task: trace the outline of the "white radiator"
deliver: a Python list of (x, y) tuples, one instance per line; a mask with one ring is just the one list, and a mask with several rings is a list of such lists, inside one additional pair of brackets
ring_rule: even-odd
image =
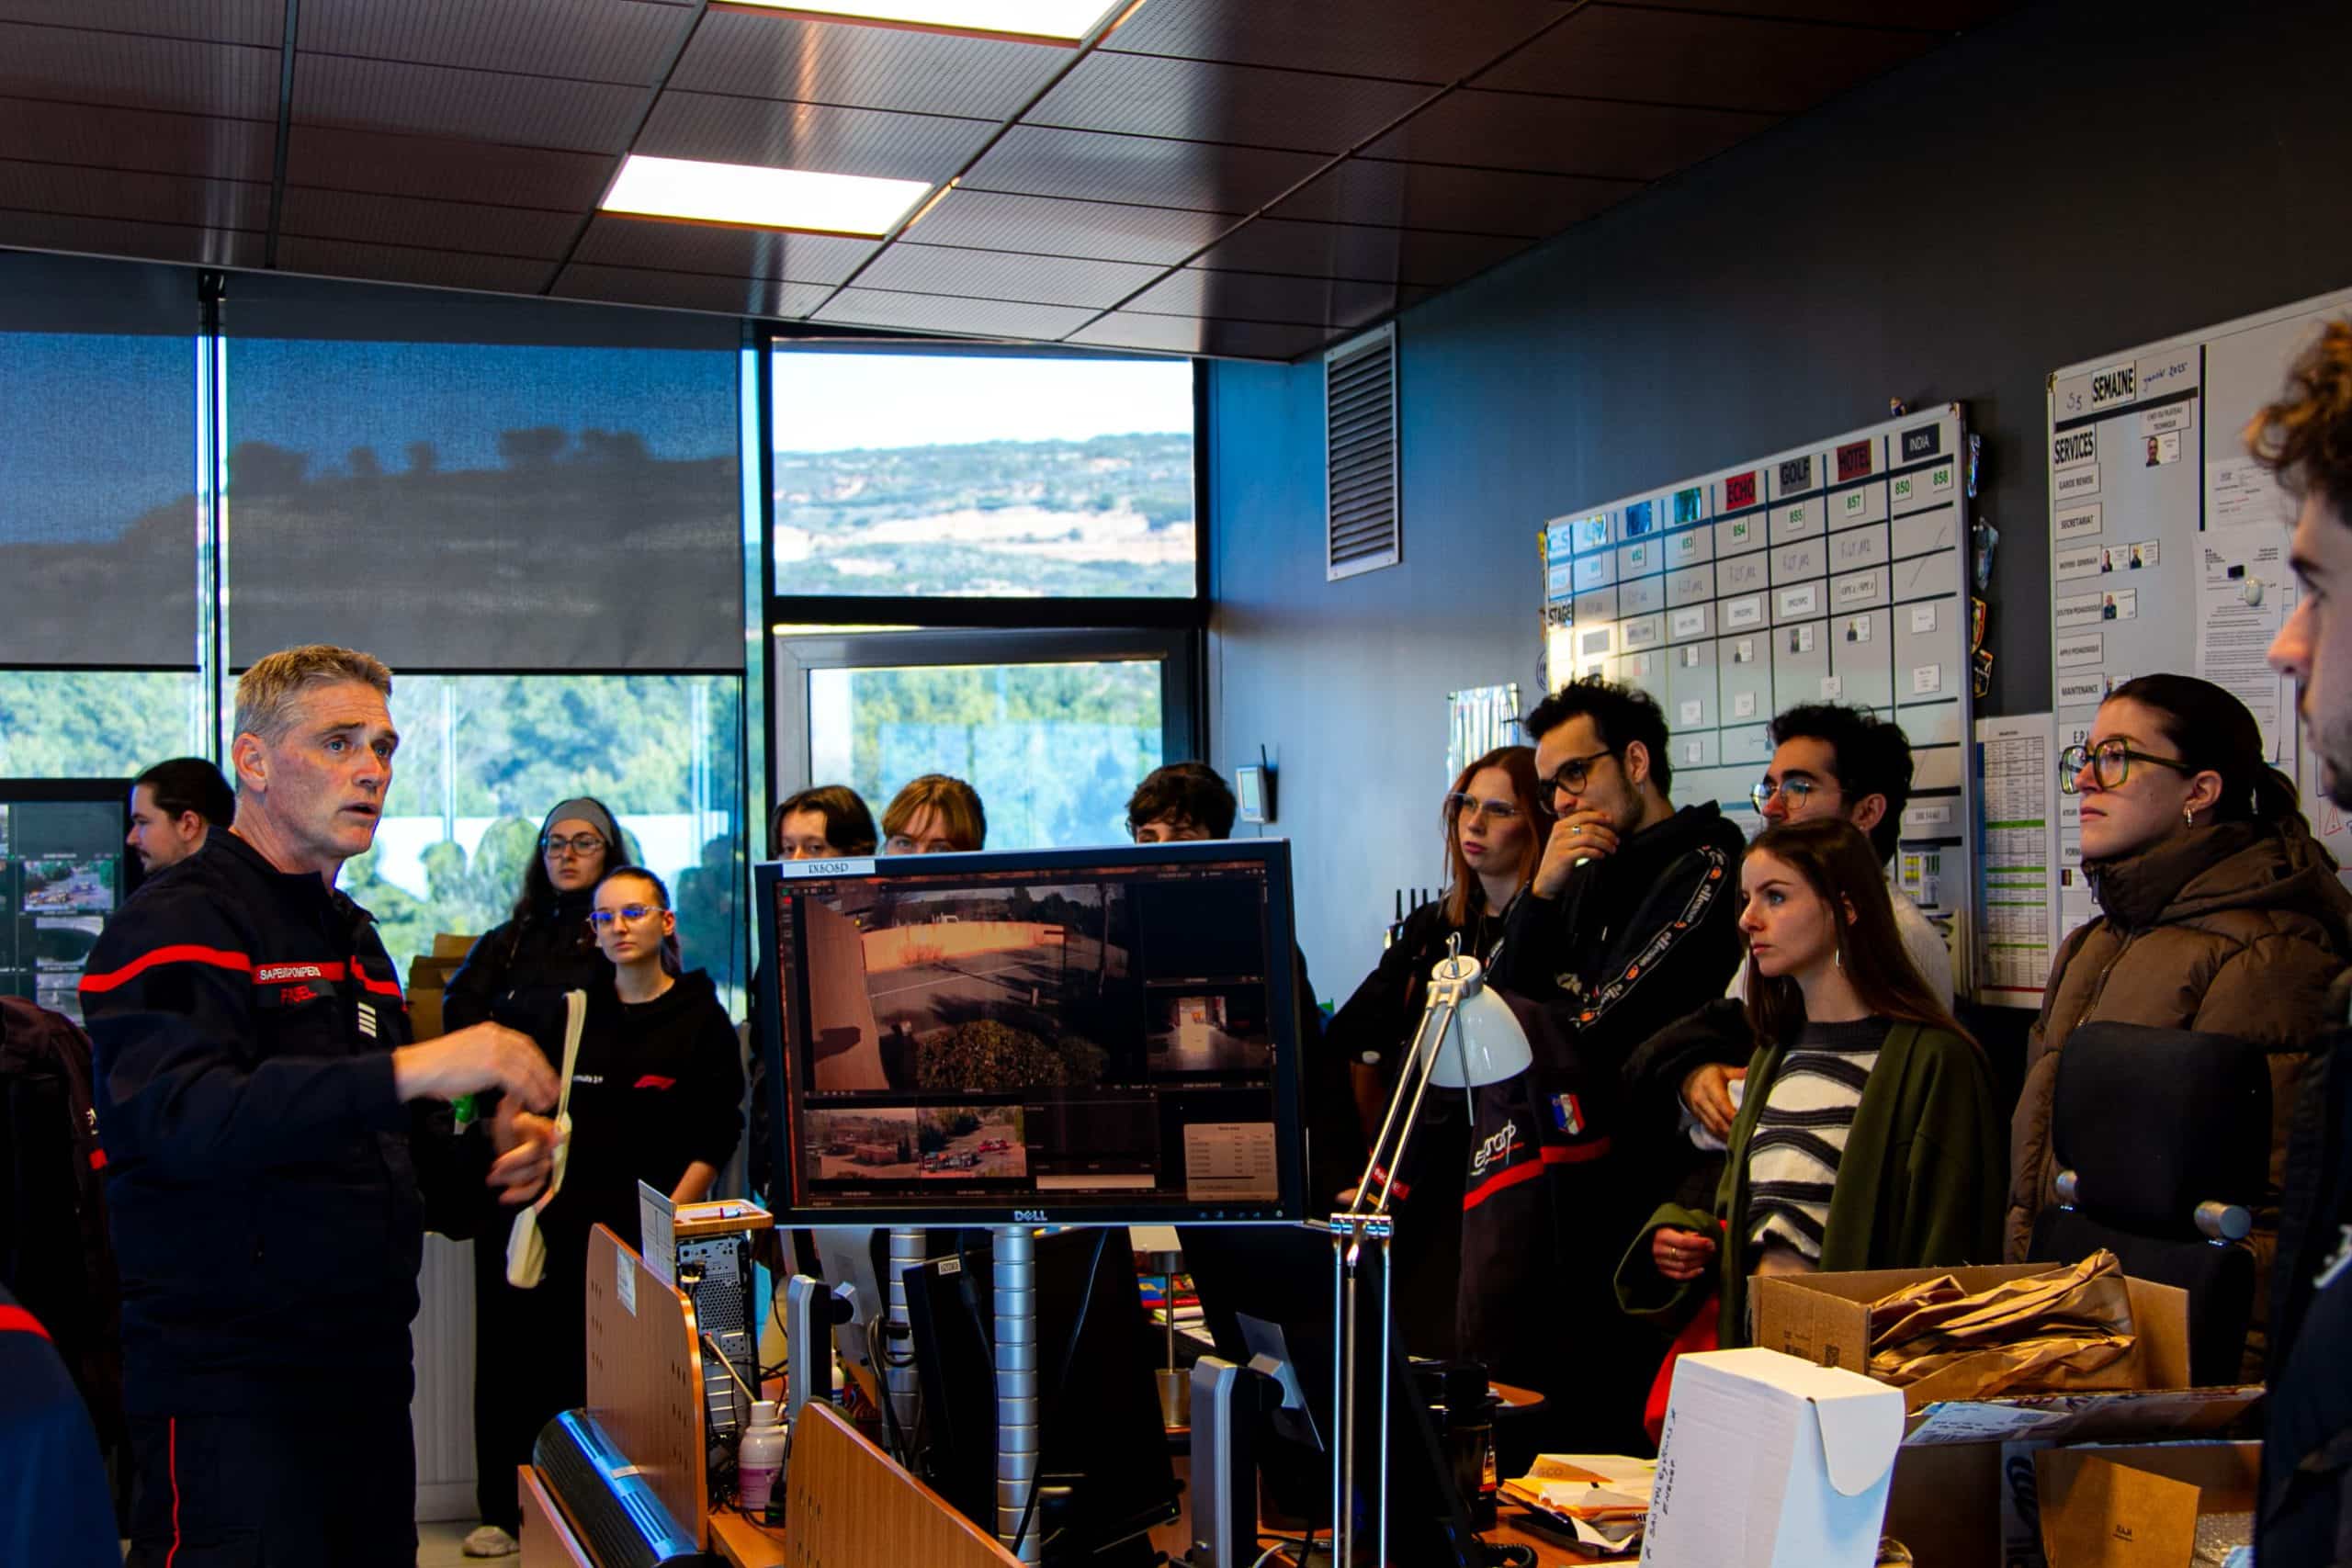
[(419, 1281), (420, 1311), (413, 1328), (416, 1384), (412, 1411), (417, 1476), (415, 1517), (419, 1521), (466, 1520), (476, 1517), (477, 1463), (472, 1427), (472, 1401), (476, 1347), (472, 1295), (473, 1244), (427, 1235)]

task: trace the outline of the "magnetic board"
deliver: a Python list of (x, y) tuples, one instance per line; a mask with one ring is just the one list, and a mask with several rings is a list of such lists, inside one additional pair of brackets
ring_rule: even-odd
[[(2288, 368), (2329, 320), (2352, 314), (2351, 289), (2061, 368), (2049, 377), (2048, 458), (2055, 744), (2060, 750), (2085, 741), (2104, 694), (2135, 675), (2165, 671), (2198, 675), (2231, 690), (2254, 711), (2276, 764), (2296, 778), (2314, 833), (2342, 864), (2352, 864), (2352, 829), (2318, 792), (2297, 731), (2292, 684), (2269, 673), (2264, 655), (2293, 603), (2294, 584), (2286, 556), (2297, 506), (2247, 452), (2242, 432), (2261, 407), (2281, 396)], [(2098, 912), (2081, 870), (2078, 799), (2059, 794), (2052, 827), (2051, 954), (2069, 931)]]
[(1954, 403), (1563, 514), (1544, 525), (1544, 677), (1548, 688), (1596, 672), (1650, 692), (1668, 719), (1674, 803), (1715, 800), (1751, 837), (1763, 826), (1748, 795), (1772, 754), (1766, 726), (1779, 710), (1827, 700), (1867, 706), (1904, 726), (1915, 750), (1915, 784), (1894, 869), (1900, 885), (1947, 933), (1961, 986), (1970, 987), (1973, 886), (1969, 862), (1973, 786), (1967, 763), (1972, 728), (1964, 410)]

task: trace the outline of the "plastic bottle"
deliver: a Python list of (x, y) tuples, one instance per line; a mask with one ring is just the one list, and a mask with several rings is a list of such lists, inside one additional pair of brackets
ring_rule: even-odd
[(770, 1512), (773, 1492), (783, 1467), (786, 1441), (785, 1429), (779, 1422), (777, 1404), (770, 1400), (754, 1403), (750, 1424), (739, 1447), (737, 1487), (740, 1506), (745, 1513), (759, 1516)]

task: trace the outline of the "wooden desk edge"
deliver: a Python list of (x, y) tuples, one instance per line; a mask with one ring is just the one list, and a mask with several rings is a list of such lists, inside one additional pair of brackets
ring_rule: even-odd
[(777, 1568), (786, 1561), (786, 1536), (782, 1529), (765, 1526), (731, 1508), (714, 1509), (708, 1517), (712, 1547), (734, 1568)]

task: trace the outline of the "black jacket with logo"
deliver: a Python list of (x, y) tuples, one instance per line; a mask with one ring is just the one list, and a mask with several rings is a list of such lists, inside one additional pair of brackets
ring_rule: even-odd
[(741, 1135), (744, 1079), (738, 1035), (707, 973), (695, 969), (679, 976), (662, 996), (642, 1004), (623, 1003), (611, 983), (592, 991), (569, 1103), (571, 1125), (563, 1185), (541, 1216), (551, 1235), (583, 1235), (594, 1224), (605, 1223), (633, 1246), (639, 1244), (637, 1184), (640, 1179), (667, 1194), (695, 1160), (724, 1168)]
[(483, 1135), (452, 1136), (446, 1106), (403, 1106), (395, 1090), (391, 1052), (411, 1037), (396, 973), (368, 913), (314, 874), (282, 874), (235, 834), (221, 832), (191, 858), (144, 885), (111, 920), (89, 958), (80, 993), (94, 1048), (98, 1127), (107, 1156), (110, 1222), (122, 1280), (127, 1405), (136, 1414), (175, 1415), (408, 1402), (413, 1385), (410, 1337), (429, 1198), (435, 1229), (474, 1214), (489, 1156)]

